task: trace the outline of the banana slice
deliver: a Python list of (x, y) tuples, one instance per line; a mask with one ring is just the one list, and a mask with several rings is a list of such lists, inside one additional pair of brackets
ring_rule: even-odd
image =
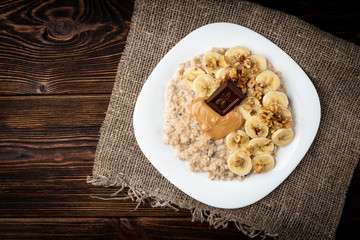
[(240, 46), (236, 46), (229, 49), (225, 52), (225, 56), (226, 56), (231, 66), (236, 68), (239, 70), (243, 69), (242, 68), (242, 63), (239, 62), (244, 60), (240, 59), (244, 57), (246, 58), (250, 55), (250, 51), (245, 48)]
[(226, 138), (226, 144), (229, 149), (234, 152), (238, 151), (242, 151), (245, 150), (249, 143), (249, 138), (247, 134), (243, 131), (242, 130), (238, 130), (234, 132), (231, 132)]
[(241, 152), (235, 152), (228, 158), (227, 162), (229, 170), (238, 175), (243, 176), (247, 174), (251, 171), (252, 167), (252, 162), (250, 157), (245, 154), (247, 153)]
[(183, 80), (182, 82), (188, 89), (193, 90), (193, 82), (195, 79), (197, 77), (203, 74), (205, 74), (205, 72), (201, 69), (197, 67), (188, 67), (185, 71), (183, 75)]
[(202, 64), (204, 67), (207, 73), (212, 76), (215, 77), (216, 73), (220, 68), (219, 63), (220, 60), (222, 55), (218, 53), (214, 52), (209, 52), (205, 54), (203, 58)]
[(252, 138), (266, 137), (268, 134), (269, 129), (267, 125), (261, 120), (259, 116), (253, 116), (246, 121), (245, 126), (245, 130), (248, 135)]
[(267, 67), (267, 63), (266, 59), (262, 55), (256, 54), (254, 55), (252, 55), (249, 57), (252, 63), (252, 67), (249, 71), (249, 75), (248, 73), (249, 78), (255, 77), (255, 76), (264, 71)]
[(269, 154), (273, 152), (274, 146), (273, 142), (270, 139), (266, 138), (253, 138), (249, 143), (249, 149), (254, 157), (255, 156), (256, 156), (264, 154)]
[(292, 141), (293, 137), (293, 132), (291, 128), (282, 128), (277, 130), (276, 130), (271, 137), (271, 138), (275, 145), (280, 146), (278, 147), (283, 147), (287, 145)]
[(222, 82), (226, 80), (228, 77), (229, 79), (229, 75), (232, 68), (223, 68), (219, 70), (216, 73), (216, 79), (220, 80), (220, 82)]
[(219, 58), (218, 62), (218, 66), (221, 68), (226, 68), (231, 66), (229, 62), (225, 56), (223, 55)]
[(194, 80), (193, 84), (193, 88), (196, 94), (201, 97), (207, 97), (209, 96), (216, 90), (217, 86), (217, 85), (214, 78), (208, 74), (204, 74), (199, 76)]
[(239, 104), (238, 108), (243, 118), (246, 120), (253, 116), (257, 116), (259, 115), (261, 111), (261, 106), (262, 108), (260, 101), (254, 97), (248, 97), (244, 99), (243, 99), (241, 103)]
[(270, 91), (264, 95), (262, 102), (263, 102), (263, 106), (269, 106), (275, 104), (276, 104), (282, 107), (287, 108), (289, 101), (288, 103), (288, 99), (285, 93), (277, 91)]
[(280, 87), (280, 80), (278, 76), (273, 72), (268, 70), (265, 70), (258, 75), (256, 76), (255, 81), (260, 84), (262, 84), (261, 88), (262, 86), (264, 93), (265, 94), (269, 92), (269, 91), (276, 90)]
[(292, 114), (291, 113), (288, 109), (281, 106), (277, 106), (280, 108), (281, 112), (281, 118), (284, 119), (288, 117), (292, 118)]
[(257, 174), (261, 173), (265, 173), (273, 169), (275, 162), (273, 157), (269, 154), (264, 154), (256, 156), (252, 160), (252, 173)]

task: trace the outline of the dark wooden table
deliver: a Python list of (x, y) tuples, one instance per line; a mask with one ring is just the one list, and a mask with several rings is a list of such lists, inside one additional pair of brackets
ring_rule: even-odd
[[(0, 239), (150, 239), (155, 238), (172, 239), (248, 239), (232, 225), (225, 229), (214, 229), (206, 223), (192, 222), (189, 212), (185, 210), (175, 212), (171, 209), (163, 209), (153, 208), (148, 204), (141, 205), (136, 211), (132, 211), (138, 204), (131, 201), (106, 201), (90, 198), (91, 195), (108, 196), (116, 190), (94, 187), (85, 183), (86, 176), (91, 174), (96, 145), (99, 138), (99, 129), (104, 118), (113, 85), (118, 63), (125, 45), (133, 8), (133, 1), (93, 1), (89, 0), (77, 1), (38, 1), (19, 0), (0, 2)], [(264, 1), (258, 3), (293, 14), (323, 29), (351, 42), (360, 44), (360, 9), (353, 4), (338, 0), (325, 3), (316, 3), (312, 1)], [(360, 167), (355, 172), (347, 197), (345, 207), (337, 233), (337, 239), (343, 239), (351, 235), (356, 236), (360, 221)]]

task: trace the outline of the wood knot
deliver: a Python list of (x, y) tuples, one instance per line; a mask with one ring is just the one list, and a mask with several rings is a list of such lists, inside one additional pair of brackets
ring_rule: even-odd
[(54, 24), (54, 32), (58, 34), (63, 36), (67, 35), (71, 32), (73, 28), (73, 24), (67, 21), (59, 21)]
[(40, 84), (39, 89), (41, 93), (45, 93), (47, 90), (47, 88), (44, 84)]
[(71, 40), (74, 36), (78, 34), (78, 24), (71, 19), (69, 18), (60, 18), (56, 19), (51, 19), (51, 20), (48, 26), (48, 31), (45, 32), (44, 37), (45, 39), (50, 40), (54, 42), (60, 42), (67, 41)]

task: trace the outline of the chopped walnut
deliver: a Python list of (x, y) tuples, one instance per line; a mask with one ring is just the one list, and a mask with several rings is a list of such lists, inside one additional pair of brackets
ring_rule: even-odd
[(245, 85), (240, 81), (238, 81), (236, 85), (240, 88), (243, 94), (246, 94), (247, 90), (246, 85)]
[(241, 71), (241, 75), (239, 76), (244, 77), (245, 77), (247, 73), (246, 70), (247, 69), (242, 69)]
[(279, 122), (275, 122), (274, 120), (274, 128), (277, 129), (284, 127), (283, 126), (283, 124)]
[(241, 65), (239, 62), (235, 62), (233, 66), (238, 69)]
[(237, 81), (238, 80), (237, 69), (235, 68), (231, 68), (230, 72), (229, 73), (229, 78), (234, 81)]
[(248, 82), (248, 78), (246, 77), (241, 77), (240, 80), (243, 85), (246, 86), (247, 82)]
[(247, 84), (248, 88), (253, 88), (255, 86), (256, 82), (255, 83), (255, 78), (251, 78), (248, 82)]
[(260, 92), (256, 90), (256, 91), (253, 92), (253, 96), (259, 100), (261, 100), (263, 95), (264, 94)]
[(245, 150), (248, 156), (251, 156), (253, 154), (254, 148), (253, 146), (249, 146), (245, 148)]
[(263, 91), (263, 85), (262, 83), (259, 83), (255, 84), (255, 91), (253, 92), (253, 96), (259, 100), (261, 101), (262, 98), (264, 94)]
[(265, 106), (267, 107), (262, 107), (262, 111), (264, 111), (260, 114), (260, 118), (268, 127), (272, 128), (271, 133), (271, 134), (275, 132), (277, 129), (282, 128), (290, 128), (293, 122), (292, 121), (290, 116), (286, 117), (284, 117), (283, 118), (281, 109), (279, 108), (277, 104), (273, 104), (275, 105)]
[(251, 69), (251, 73), (254, 74), (258, 72), (259, 70), (258, 66), (256, 65)]
[(283, 126), (286, 128), (290, 128), (291, 127), (293, 123), (291, 119), (291, 117), (286, 117), (282, 122)]
[(238, 77), (237, 84), (236, 85), (241, 89), (244, 94), (246, 94), (247, 90), (247, 87), (246, 87), (248, 80), (248, 78), (244, 76), (244, 77), (242, 76), (244, 71), (242, 70), (244, 70), (243, 68), (239, 74), (238, 73)]
[(243, 94), (246, 94), (247, 90), (247, 88), (245, 87), (241, 87), (241, 90)]
[(254, 170), (253, 171), (254, 174), (258, 174), (263, 172), (265, 165), (263, 164), (258, 164)]
[(244, 60), (243, 64), (244, 68), (248, 68), (246, 69), (251, 68), (252, 63), (250, 59), (248, 58)]
[(242, 144), (243, 143), (246, 141), (246, 138), (242, 136), (238, 135), (234, 138), (234, 140), (237, 144), (238, 143)]
[(237, 158), (234, 163), (234, 164), (235, 167), (239, 167), (243, 165), (245, 161), (243, 161), (245, 160), (241, 158)]
[(282, 113), (280, 108), (279, 108), (277, 104), (273, 104), (275, 105), (272, 105), (265, 107), (262, 108), (263, 112), (267, 114), (271, 114), (272, 117), (274, 115), (279, 118), (280, 117)]
[(217, 67), (217, 63), (215, 59), (213, 58), (211, 58), (209, 63), (205, 65), (207, 66), (205, 67), (209, 67), (213, 68)]
[(254, 105), (256, 103), (253, 101), (254, 100), (250, 98), (245, 102), (250, 105)]
[(239, 60), (240, 64), (243, 64), (244, 62), (247, 58), (245, 55), (241, 55), (240, 57), (239, 55)]

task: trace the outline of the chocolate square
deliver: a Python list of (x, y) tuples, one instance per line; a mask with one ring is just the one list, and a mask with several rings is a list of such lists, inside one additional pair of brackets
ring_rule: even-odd
[(229, 112), (245, 98), (245, 96), (242, 92), (241, 89), (236, 86), (231, 80), (227, 79), (226, 81), (221, 84), (218, 88), (205, 102), (215, 111), (222, 116), (226, 115)]

